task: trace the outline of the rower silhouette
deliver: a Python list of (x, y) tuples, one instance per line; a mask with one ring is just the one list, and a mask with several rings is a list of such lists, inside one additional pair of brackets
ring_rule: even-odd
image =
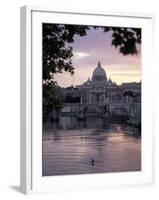
[(92, 166), (96, 165), (95, 164), (95, 161), (93, 157), (91, 161)]

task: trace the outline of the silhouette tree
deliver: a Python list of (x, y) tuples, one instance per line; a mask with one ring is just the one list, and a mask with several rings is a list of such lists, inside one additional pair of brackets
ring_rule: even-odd
[(72, 64), (71, 58), (73, 55), (71, 46), (67, 46), (65, 45), (74, 41), (74, 35), (84, 36), (89, 28), (88, 26), (77, 26), (57, 24), (45, 24), (47, 23), (43, 24), (43, 116), (48, 115), (50, 112), (55, 111), (57, 112), (61, 107), (62, 105), (58, 97), (57, 86), (57, 84), (54, 79), (54, 74), (57, 73), (62, 73), (62, 71), (66, 71), (71, 73), (72, 75), (74, 72), (74, 68)]
[(104, 27), (104, 32), (112, 31), (112, 46), (116, 47), (114, 48), (119, 48), (119, 52), (125, 55), (132, 54), (130, 55), (138, 54), (139, 52), (138, 48), (137, 50), (137, 45), (140, 44), (141, 44), (141, 29), (139, 28), (134, 28), (110, 27)]
[(72, 75), (74, 72), (74, 67), (73, 69), (71, 58), (73, 55), (71, 46), (67, 46), (65, 45), (74, 41), (74, 35), (77, 35), (82, 36), (86, 35), (86, 30), (90, 29), (89, 28), (88, 26), (68, 25), (56, 24), (45, 24), (47, 23), (43, 24), (43, 76), (44, 84), (47, 84), (48, 81), (53, 81), (53, 74), (58, 73), (62, 73), (63, 70), (66, 71), (70, 72)]
[(50, 82), (52, 83), (43, 84), (43, 116), (45, 116), (47, 118), (51, 111), (55, 111), (56, 113), (60, 110), (62, 106), (62, 102), (59, 99), (57, 95), (58, 91), (58, 87), (56, 83), (57, 82)]

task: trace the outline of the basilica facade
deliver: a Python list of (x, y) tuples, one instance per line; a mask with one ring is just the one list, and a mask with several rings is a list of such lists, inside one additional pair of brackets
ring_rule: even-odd
[(91, 116), (95, 115), (102, 116), (125, 116), (133, 118), (140, 120), (141, 116), (141, 82), (137, 83), (135, 82), (129, 83), (125, 83), (118, 85), (108, 77), (100, 62), (98, 62), (97, 66), (94, 70), (91, 78), (87, 78), (89, 79), (81, 85), (75, 87), (63, 88), (62, 93), (62, 98), (64, 101), (64, 105), (61, 111), (63, 113), (74, 113), (85, 112), (87, 116)]

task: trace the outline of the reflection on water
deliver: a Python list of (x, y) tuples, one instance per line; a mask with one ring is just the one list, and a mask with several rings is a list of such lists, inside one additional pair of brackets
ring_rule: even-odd
[(97, 118), (91, 118), (84, 121), (78, 121), (73, 117), (62, 117), (59, 122), (56, 122), (44, 125), (43, 136), (43, 176), (55, 175), (74, 174), (98, 173), (113, 172), (136, 171), (141, 170), (141, 140), (140, 135), (137, 128), (131, 127), (127, 125), (121, 124), (115, 124), (107, 123), (106, 120), (101, 119)]

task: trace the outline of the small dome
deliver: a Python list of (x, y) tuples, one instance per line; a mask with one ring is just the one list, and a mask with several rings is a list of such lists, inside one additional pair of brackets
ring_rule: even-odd
[(113, 84), (111, 79), (109, 77), (108, 84), (108, 85), (112, 85)]

